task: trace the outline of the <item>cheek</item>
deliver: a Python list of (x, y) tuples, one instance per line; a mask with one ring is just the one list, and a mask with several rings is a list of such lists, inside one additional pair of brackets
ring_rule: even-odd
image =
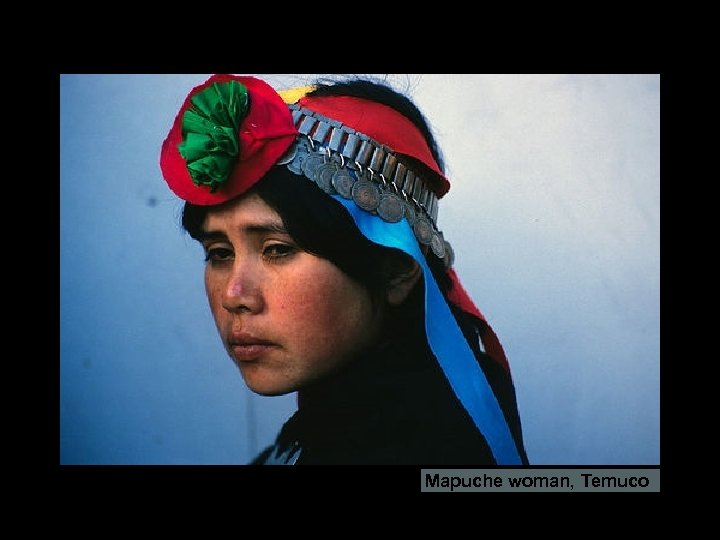
[(278, 312), (285, 323), (287, 335), (298, 348), (302, 350), (309, 356), (321, 359), (327, 355), (339, 357), (352, 352), (365, 343), (372, 332), (372, 308), (368, 293), (333, 267), (320, 272), (314, 272), (290, 283), (278, 300)]
[(213, 317), (218, 325), (222, 315), (228, 312), (222, 308), (222, 289), (217, 279), (210, 277), (206, 270), (204, 282), (205, 282), (205, 290), (208, 301)]

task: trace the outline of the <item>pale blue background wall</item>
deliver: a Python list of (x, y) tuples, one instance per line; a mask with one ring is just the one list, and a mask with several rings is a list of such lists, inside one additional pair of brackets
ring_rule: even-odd
[[(530, 460), (536, 464), (659, 464), (659, 155), (660, 77), (656, 75), (390, 75), (390, 82), (410, 92), (432, 123), (445, 154), (452, 190), (441, 202), (439, 224), (457, 252), (457, 273), (502, 339), (511, 362)], [(60, 460), (67, 464), (244, 464), (270, 440), (295, 407), (295, 395), (269, 399), (250, 394), (220, 345), (203, 292), (201, 250), (177, 226), (181, 206), (164, 184), (158, 166), (159, 147), (186, 93), (209, 75), (95, 75), (60, 76), (61, 147), (60, 254)], [(314, 76), (266, 76), (277, 88), (305, 83)]]

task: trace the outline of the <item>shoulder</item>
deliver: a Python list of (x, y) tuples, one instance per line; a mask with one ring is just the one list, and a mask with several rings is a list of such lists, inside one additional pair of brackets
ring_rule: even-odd
[(274, 450), (277, 445), (270, 445), (257, 455), (248, 465), (263, 465), (267, 463), (268, 459)]

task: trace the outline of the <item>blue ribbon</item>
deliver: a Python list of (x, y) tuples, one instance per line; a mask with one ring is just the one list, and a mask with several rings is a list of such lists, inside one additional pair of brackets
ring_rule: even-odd
[(352, 216), (360, 231), (370, 240), (381, 245), (398, 249), (412, 256), (421, 266), (424, 274), (426, 311), (425, 325), (429, 344), (458, 399), (467, 410), (481, 434), (485, 437), (498, 465), (518, 465), (522, 464), (517, 448), (504, 415), (486, 378), (435, 281), (407, 220), (394, 223), (389, 223), (361, 209), (353, 201), (334, 195), (335, 199), (342, 203)]

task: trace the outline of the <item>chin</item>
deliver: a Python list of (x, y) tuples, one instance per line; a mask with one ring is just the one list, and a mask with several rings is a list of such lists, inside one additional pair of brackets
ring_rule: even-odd
[(266, 380), (259, 380), (256, 378), (243, 376), (246, 386), (253, 392), (259, 395), (268, 397), (281, 396), (297, 391), (295, 387), (280, 383), (276, 381)]

